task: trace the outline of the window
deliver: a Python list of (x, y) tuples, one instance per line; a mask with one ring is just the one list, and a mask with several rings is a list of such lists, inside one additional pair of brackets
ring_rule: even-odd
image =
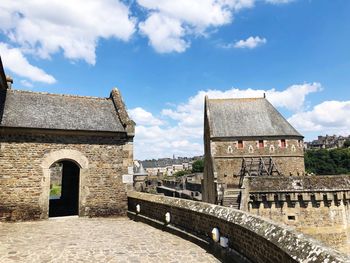
[(249, 145), (249, 149), (248, 147), (249, 153), (254, 153), (254, 149), (252, 145)]
[(303, 147), (303, 145), (302, 140), (298, 140), (299, 147)]
[(282, 148), (286, 148), (286, 140), (285, 139), (281, 139), (281, 146)]
[(238, 148), (241, 149), (243, 148), (243, 142), (244, 141), (240, 140), (238, 142)]
[(288, 220), (295, 220), (295, 216), (293, 215), (289, 215), (288, 218)]
[(259, 140), (259, 148), (264, 148), (264, 141), (263, 140)]

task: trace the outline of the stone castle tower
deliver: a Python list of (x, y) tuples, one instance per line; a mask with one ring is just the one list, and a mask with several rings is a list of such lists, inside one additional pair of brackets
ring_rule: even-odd
[(205, 98), (204, 127), (205, 165), (203, 183), (203, 201), (224, 205), (247, 211), (254, 214), (286, 224), (323, 242), (346, 253), (350, 252), (350, 175), (334, 176), (305, 176), (304, 163), (303, 136), (295, 130), (269, 102), (266, 98), (236, 99), (211, 99)]
[(212, 203), (218, 202), (222, 201), (222, 191), (229, 189), (236, 189), (240, 188), (240, 180), (242, 175), (270, 175), (274, 174), (287, 176), (292, 175), (303, 175), (305, 171), (304, 165), (303, 136), (295, 130), (275, 108), (270, 104), (266, 98), (232, 99), (211, 99), (205, 98), (204, 131), (205, 158), (204, 187), (203, 200)]

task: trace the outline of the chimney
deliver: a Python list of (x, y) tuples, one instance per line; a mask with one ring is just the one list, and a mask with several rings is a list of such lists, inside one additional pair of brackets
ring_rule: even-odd
[(9, 89), (11, 89), (13, 83), (13, 79), (9, 76), (6, 76), (6, 80), (8, 88)]

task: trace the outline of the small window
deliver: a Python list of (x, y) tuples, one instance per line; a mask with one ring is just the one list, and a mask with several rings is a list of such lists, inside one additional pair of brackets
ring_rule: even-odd
[(303, 147), (303, 145), (302, 140), (298, 140), (298, 143), (299, 147)]
[(291, 214), (289, 217), (288, 215), (288, 220), (295, 220), (295, 216), (294, 215), (292, 216)]
[(241, 149), (243, 148), (243, 142), (244, 141), (240, 140), (238, 142), (238, 148)]
[(263, 140), (259, 140), (259, 148), (264, 148), (264, 141)]
[(285, 139), (281, 139), (281, 146), (282, 148), (286, 148), (286, 140)]

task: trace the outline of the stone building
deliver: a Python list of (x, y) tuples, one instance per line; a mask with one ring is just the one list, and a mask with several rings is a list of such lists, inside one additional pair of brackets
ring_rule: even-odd
[[(135, 124), (129, 117), (118, 89), (113, 89), (109, 98), (86, 97), (33, 92), (11, 89), (0, 62), (0, 221), (36, 219), (43, 219), (49, 216), (66, 215), (92, 216), (125, 215), (127, 210), (127, 185), (123, 183), (123, 175), (127, 175), (133, 164), (133, 141)], [(50, 199), (50, 184), (52, 171), (62, 171), (61, 191), (59, 199)]]
[(319, 149), (328, 149), (343, 148), (346, 141), (350, 141), (350, 135), (346, 137), (347, 136), (327, 135), (325, 136), (318, 136), (318, 138), (317, 139), (310, 142), (308, 142), (305, 144), (305, 148), (306, 150)]
[(266, 98), (232, 99), (209, 99), (205, 97), (204, 130), (205, 164), (204, 179), (203, 200), (212, 203), (223, 202), (223, 195), (224, 191), (239, 189), (241, 175), (268, 175), (272, 174), (285, 175), (300, 175), (304, 174), (303, 136), (295, 130), (275, 108), (270, 104)]
[(205, 165), (203, 184), (203, 201), (220, 204), (242, 210), (289, 225), (302, 232), (312, 236), (341, 251), (350, 254), (350, 175), (334, 176), (305, 176), (304, 169), (303, 136), (298, 133), (265, 98), (243, 99), (211, 99), (205, 98), (204, 127)]

